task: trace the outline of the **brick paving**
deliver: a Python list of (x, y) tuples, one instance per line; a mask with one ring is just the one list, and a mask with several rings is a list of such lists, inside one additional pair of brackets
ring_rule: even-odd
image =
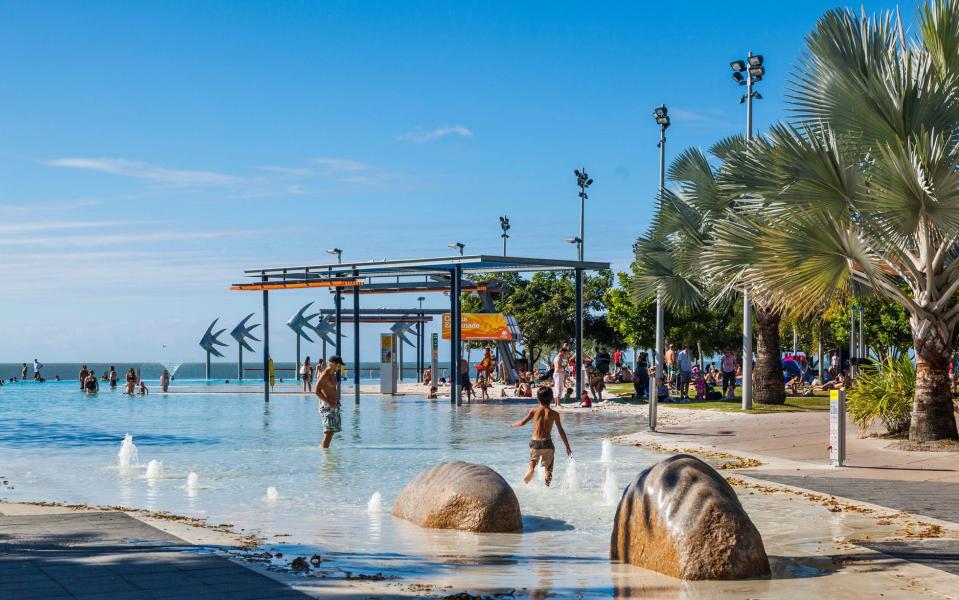
[(101, 600), (121, 598), (128, 600), (152, 599), (221, 600), (288, 600), (309, 598), (283, 584), (224, 558), (195, 552), (196, 548), (182, 540), (120, 512), (81, 512), (39, 515), (0, 516), (0, 599), (50, 599)]

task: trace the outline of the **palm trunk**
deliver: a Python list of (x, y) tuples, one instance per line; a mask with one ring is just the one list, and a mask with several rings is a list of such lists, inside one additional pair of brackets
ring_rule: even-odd
[(954, 333), (945, 322), (927, 316), (922, 320), (911, 318), (916, 356), (916, 385), (909, 432), (910, 441), (922, 442), (946, 439), (959, 439), (948, 371), (951, 354), (950, 344)]
[(752, 374), (753, 388), (753, 398), (755, 402), (763, 404), (773, 404), (780, 405), (785, 403), (785, 390), (781, 358), (779, 327), (782, 316), (779, 311), (756, 305), (754, 311), (758, 332), (756, 350), (756, 364)]

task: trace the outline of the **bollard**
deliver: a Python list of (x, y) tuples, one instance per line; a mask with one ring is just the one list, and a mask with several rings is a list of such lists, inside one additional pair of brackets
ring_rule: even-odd
[(829, 442), (830, 464), (834, 467), (839, 467), (844, 466), (846, 438), (845, 432), (846, 414), (845, 394), (844, 390), (830, 390), (830, 417)]

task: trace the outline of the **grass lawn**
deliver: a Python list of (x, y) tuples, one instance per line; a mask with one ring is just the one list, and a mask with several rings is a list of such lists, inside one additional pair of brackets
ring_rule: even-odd
[[(787, 396), (785, 404), (781, 405), (766, 405), (754, 403), (752, 409), (744, 411), (741, 408), (741, 397), (737, 396), (735, 400), (720, 400), (685, 403), (669, 403), (670, 406), (687, 409), (706, 409), (727, 412), (743, 412), (753, 414), (781, 412), (829, 411), (829, 399), (828, 392), (816, 392), (814, 396), (808, 397), (793, 397)], [(630, 393), (634, 390), (631, 384), (607, 384), (607, 391), (613, 394)], [(739, 387), (735, 392), (739, 393)]]

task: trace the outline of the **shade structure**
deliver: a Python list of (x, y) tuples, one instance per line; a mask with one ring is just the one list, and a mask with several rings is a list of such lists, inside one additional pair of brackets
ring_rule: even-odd
[[(462, 342), (460, 325), (461, 293), (465, 291), (488, 292), (491, 284), (478, 284), (466, 278), (469, 274), (553, 271), (571, 271), (580, 279), (584, 272), (610, 269), (609, 262), (486, 255), (456, 256), (430, 258), (262, 267), (248, 269), (243, 272), (248, 281), (233, 284), (230, 289), (238, 291), (259, 291), (263, 293), (264, 323), (268, 320), (268, 292), (291, 289), (328, 288), (335, 292), (337, 309), (334, 313), (338, 347), (343, 313), (340, 300), (342, 294), (354, 294), (353, 315), (365, 316), (359, 305), (359, 295), (364, 294), (440, 292), (450, 294), (451, 334), (451, 402), (459, 403), (462, 389), (459, 368)], [(576, 336), (577, 356), (582, 354), (583, 300), (581, 294), (576, 294)], [(362, 319), (352, 319), (354, 326), (354, 362), (359, 366), (359, 324)], [(264, 325), (264, 374), (269, 358), (268, 327)], [(358, 403), (360, 390), (359, 369), (354, 367), (355, 396)], [(577, 395), (582, 388), (582, 362), (577, 362)], [(425, 310), (407, 311), (407, 315), (426, 315), (433, 311)], [(269, 399), (269, 384), (264, 385), (264, 395)]]

